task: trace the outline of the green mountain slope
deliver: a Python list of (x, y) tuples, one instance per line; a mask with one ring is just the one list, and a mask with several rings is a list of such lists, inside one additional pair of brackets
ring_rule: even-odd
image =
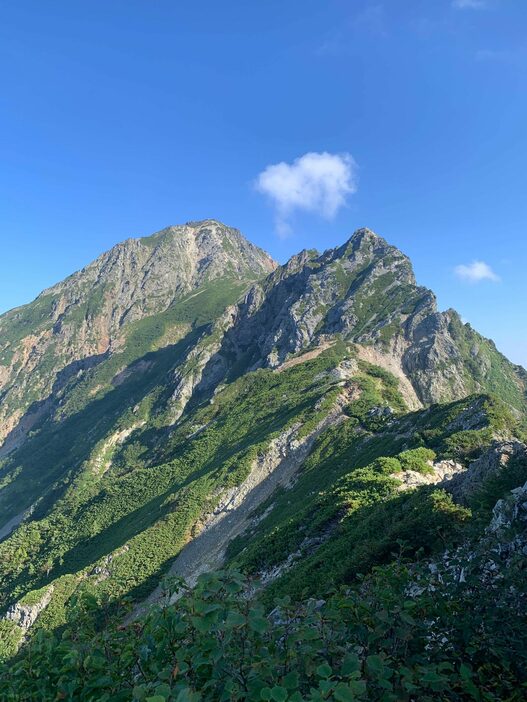
[[(459, 548), (470, 538), (479, 543), (495, 502), (527, 479), (524, 443), (527, 376), (452, 312), (438, 313), (433, 293), (417, 285), (408, 258), (369, 230), (360, 230), (343, 246), (323, 253), (303, 252), (280, 267), (235, 231), (211, 220), (168, 229), (144, 240), (129, 240), (25, 307), (0, 317), (1, 402), (5, 438), (0, 457), (0, 655), (10, 658), (25, 638), (19, 657), (23, 668), (26, 650), (66, 631), (110, 630), (101, 619), (107, 617), (129, 628), (163, 598), (162, 578), (168, 575), (195, 585), (202, 574), (229, 565), (249, 579), (251, 595), (271, 609), (276, 597), (289, 596), (299, 608), (306, 597), (321, 598), (342, 586), (360, 593), (362, 579), (398, 560), (435, 559), (447, 548)], [(121, 699), (132, 699), (115, 678), (100, 685), (109, 697), (98, 696), (88, 676), (63, 694), (72, 699)], [(166, 681), (151, 670), (152, 685), (133, 699), (145, 699)], [(179, 699), (179, 681), (173, 680), (165, 699)], [(272, 697), (233, 697), (237, 699), (288, 699)]]
[[(195, 324), (208, 322), (235, 301), (248, 284), (273, 270), (275, 264), (269, 256), (243, 238), (239, 232), (212, 220), (168, 228), (144, 239), (130, 239), (116, 246), (82, 270), (42, 293), (33, 303), (0, 316), (0, 440), (7, 440), (4, 451), (20, 444), (26, 433), (54, 408), (64, 394), (64, 386), (80, 374), (104, 362), (108, 356), (119, 356), (121, 369), (147, 352), (178, 340)], [(197, 294), (202, 296), (199, 305), (189, 300)], [(181, 310), (173, 308), (184, 300), (188, 301)], [(112, 368), (120, 370), (115, 359)]]

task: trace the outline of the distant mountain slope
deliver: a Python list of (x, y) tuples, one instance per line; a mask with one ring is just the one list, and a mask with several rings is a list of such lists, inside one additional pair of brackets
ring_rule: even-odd
[(523, 369), (510, 363), (489, 340), (483, 338), (467, 324), (463, 324), (455, 311), (438, 312), (435, 296), (430, 290), (417, 285), (409, 258), (368, 229), (360, 229), (344, 245), (321, 254), (315, 251), (303, 251), (252, 288), (235, 312), (217, 352), (211, 356), (198, 389), (209, 388), (221, 380), (258, 367), (277, 367), (290, 356), (311, 347), (321, 346), (338, 337), (361, 345), (363, 357), (386, 368), (411, 385), (407, 398), (411, 406), (458, 399), (475, 392), (494, 392), (517, 411), (527, 408), (527, 374)]

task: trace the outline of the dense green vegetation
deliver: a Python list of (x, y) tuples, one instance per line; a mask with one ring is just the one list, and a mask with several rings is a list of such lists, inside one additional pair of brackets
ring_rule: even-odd
[[(213, 403), (206, 403), (173, 429), (154, 425), (138, 426), (126, 443), (107, 451), (105, 435), (96, 443), (77, 473), (58, 483), (53, 496), (53, 508), (49, 509), (45, 502), (34, 511), (33, 518), (0, 546), (4, 592), (16, 597), (65, 575), (88, 572), (108, 555), (120, 551), (112, 563), (112, 577), (95, 585), (115, 596), (133, 591), (136, 598), (146, 595), (189, 537), (192, 528), (201, 515), (218, 500), (219, 490), (238, 484), (245, 478), (255, 457), (280, 431), (294, 423), (302, 424), (304, 432), (326, 414), (328, 404), (337, 392), (335, 380), (326, 372), (337, 364), (345, 350), (343, 346), (330, 349), (318, 358), (279, 373), (261, 370), (241, 378), (216, 395)], [(78, 431), (82, 412), (61, 424), (61, 428)], [(120, 385), (102, 399), (106, 404), (117, 393), (116, 406), (125, 391)], [(97, 578), (82, 579), (82, 587), (90, 588)], [(158, 377), (146, 374), (152, 386)], [(124, 415), (137, 423), (137, 414)], [(133, 395), (127, 387), (127, 398), (133, 402)], [(124, 421), (117, 428), (127, 427)]]
[[(299, 599), (301, 578), (280, 578), (281, 588), (259, 590), (252, 579), (233, 571), (202, 576), (195, 591), (188, 591), (181, 581), (165, 581), (167, 597), (176, 590), (181, 597), (173, 606), (151, 609), (144, 619), (121, 625), (129, 605), (125, 599), (114, 600), (104, 591), (78, 591), (66, 609), (45, 610), (48, 621), (13, 658), (21, 634), (11, 622), (1, 621), (0, 672), (3, 700), (14, 702), (22, 700), (54, 700), (178, 702), (229, 700), (295, 702), (371, 700), (468, 700), (520, 702), (527, 691), (527, 630), (525, 623), (527, 590), (521, 557), (495, 557), (489, 570), (489, 554), (507, 553), (503, 545), (525, 538), (522, 521), (503, 527), (496, 535), (484, 533), (496, 500), (527, 479), (527, 462), (513, 462), (499, 475), (486, 481), (472, 500), (472, 511), (455, 506), (444, 492), (424, 487), (398, 496), (394, 490), (402, 465), (412, 469), (433, 457), (432, 451), (420, 447), (400, 452), (397, 457), (380, 457), (342, 477), (330, 490), (317, 496), (316, 533), (337, 510), (345, 510), (346, 538), (329, 540), (327, 546), (338, 551), (336, 564), (345, 558), (344, 546), (355, 545), (363, 576), (352, 575), (350, 586), (338, 589), (330, 551), (321, 556), (319, 573), (333, 570), (333, 579), (318, 579), (313, 588), (316, 599)], [(54, 584), (71, 595), (72, 579), (67, 576)], [(467, 407), (451, 407), (447, 417), (458, 419)], [(325, 439), (318, 447), (319, 457), (336, 442)], [(375, 566), (380, 560), (392, 561), (389, 565)]]
[[(450, 496), (442, 490), (429, 488), (403, 493), (398, 492), (397, 474), (405, 463), (411, 471), (418, 467), (429, 469), (422, 455), (427, 457), (435, 455), (427, 449), (420, 448), (400, 453), (397, 458), (380, 457), (364, 468), (353, 470), (335, 482), (329, 490), (319, 492), (314, 500), (293, 517), (266, 531), (260, 540), (254, 533), (243, 541), (248, 544), (237, 559), (238, 565), (251, 574), (258, 574), (286, 562), (285, 572), (276, 582), (267, 587), (265, 595), (266, 600), (277, 594), (289, 594), (297, 598), (328, 591), (337, 584), (354, 581), (359, 574), (368, 572), (373, 566), (391, 560), (394, 552), (414, 553), (420, 550), (428, 553), (462, 535), (464, 525), (470, 516), (470, 511), (454, 504)], [(292, 564), (290, 554), (299, 555)], [(234, 543), (231, 552), (235, 552), (237, 547)]]
[(175, 590), (184, 595), (174, 606), (152, 609), (144, 620), (123, 627), (104, 601), (89, 597), (78, 599), (72, 614), (75, 626), (66, 626), (56, 633), (42, 632), (29, 643), (21, 656), (0, 669), (0, 681), (5, 701), (36, 700), (182, 702), (251, 701), (302, 702), (373, 700), (391, 702), (418, 700), (479, 700), (489, 702), (518, 702), (524, 699), (527, 686), (527, 634), (524, 617), (512, 614), (527, 593), (520, 563), (501, 568), (492, 582), (482, 582), (491, 544), (474, 541), (468, 563), (460, 552), (445, 563), (436, 564), (432, 588), (428, 563), (405, 564), (399, 557), (392, 565), (375, 570), (356, 587), (340, 591), (326, 599), (294, 603), (286, 596), (265, 607), (243, 576), (234, 572), (203, 575), (195, 591), (187, 593), (180, 583), (166, 583), (168, 593)]
[(527, 377), (524, 369), (516, 368), (517, 376), (513, 372), (513, 368), (507, 358), (499, 352), (493, 342), (482, 337), (467, 324), (463, 324), (457, 312), (451, 311), (449, 330), (459, 349), (464, 361), (463, 368), (468, 386), (475, 392), (480, 392), (482, 388), (498, 396), (512, 407), (524, 413), (527, 411), (527, 396), (526, 383)]
[[(392, 418), (374, 433), (364, 433), (364, 426), (350, 421), (329, 430), (319, 439), (293, 487), (275, 496), (272, 511), (261, 520), (255, 528), (237, 539), (230, 545), (229, 554), (237, 567), (250, 574), (271, 573), (276, 566), (284, 569), (283, 576), (267, 587), (265, 598), (271, 599), (276, 594), (314, 595), (342, 582), (349, 582), (375, 565), (388, 562), (395, 550), (412, 554), (422, 548), (428, 551), (460, 537), (471, 513), (455, 504), (446, 493), (432, 487), (401, 494), (398, 490), (397, 474), (405, 469), (425, 473), (430, 471), (429, 461), (444, 457), (464, 461), (468, 457), (460, 437), (466, 434), (465, 425), (482, 427), (473, 431), (479, 453), (491, 442), (493, 434), (502, 432), (507, 410), (499, 401), (486, 397), (473, 397), (462, 401)], [(347, 409), (353, 419), (369, 416), (362, 397)], [(374, 404), (379, 401), (379, 394), (370, 398)], [(361, 412), (354, 411), (357, 403)]]
[[(227, 310), (268, 266), (256, 264), (236, 232), (224, 232), (217, 244), (228, 254), (221, 270), (207, 277), (214, 253), (202, 259), (205, 273), (185, 297), (162, 296), (166, 256), (179, 255), (175, 232), (167, 230), (141, 242), (160, 262), (147, 298), (108, 311), (112, 277), (100, 274), (92, 287), (79, 273), (64, 284), (74, 286), (66, 297), (47, 295), (0, 318), (0, 365), (18, 361), (3, 390), (9, 411), (27, 412), (28, 439), (0, 460), (0, 512), (3, 523), (21, 520), (0, 542), (0, 699), (14, 702), (64, 700), (142, 700), (148, 702), (379, 700), (383, 702), (440, 700), (519, 701), (527, 695), (527, 643), (523, 503), (515, 503), (513, 520), (488, 529), (496, 504), (511, 505), (527, 476), (527, 466), (518, 443), (508, 445), (515, 456), (464, 498), (438, 479), (437, 461), (451, 459), (467, 467), (498, 441), (527, 438), (525, 375), (451, 311), (441, 316), (450, 326), (435, 337), (433, 295), (415, 284), (409, 260), (366, 229), (338, 250), (303, 253), (262, 281), (236, 309)], [(420, 398), (427, 398), (425, 371), (430, 371), (441, 401), (473, 391), (470, 397), (409, 412), (394, 375), (361, 359), (357, 343), (375, 345), (370, 358), (384, 350), (401, 363)], [(227, 570), (200, 577), (195, 592), (166, 574), (178, 569), (196, 574), (223, 560)], [(87, 354), (107, 347), (106, 323), (110, 314), (114, 338), (109, 349), (81, 359), (64, 346), (64, 340), (80, 341)], [(148, 609), (144, 601), (164, 579), (172, 605)], [(400, 341), (405, 349), (425, 355), (419, 359), (393, 354)], [(213, 234), (206, 222), (203, 237)]]
[[(292, 486), (278, 490), (254, 515), (254, 526), (231, 544), (227, 557), (247, 578), (272, 577), (255, 602), (242, 607), (270, 608), (277, 597), (290, 597), (297, 608), (306, 597), (335, 592), (344, 584), (356, 588), (364, 576), (394, 560), (429, 554), (460, 542), (474, 523), (470, 510), (456, 505), (444, 491), (432, 487), (400, 493), (397, 475), (406, 470), (428, 473), (433, 459), (448, 456), (464, 461), (482, 451), (495, 435), (505, 435), (514, 422), (503, 403), (484, 395), (408, 414), (393, 375), (361, 361), (354, 376), (343, 384), (332, 370), (345, 358), (353, 358), (353, 347), (339, 341), (320, 355), (278, 372), (262, 369), (242, 376), (192, 406), (176, 426), (171, 426), (164, 380), (187, 349), (187, 337), (175, 345), (143, 356), (148, 368), (127, 378), (68, 416), (57, 427), (52, 451), (44, 430), (16, 454), (19, 472), (26, 470), (27, 479), (34, 479), (35, 455), (48, 462), (45, 474), (56, 476), (50, 492), (37, 503), (31, 519), (0, 545), (3, 603), (38, 604), (50, 584), (54, 587), (51, 599), (29, 632), (31, 643), (21, 648), (18, 675), (26, 676), (29, 650), (34, 672), (51, 655), (72, 663), (42, 680), (42, 695), (51, 695), (45, 685), (64, 690), (65, 699), (131, 698), (170, 697), (158, 667), (145, 674), (150, 681), (137, 682), (137, 657), (126, 658), (127, 646), (141, 650), (155, 641), (159, 617), (179, 616), (178, 612), (154, 615), (143, 625), (115, 633), (112, 622), (123, 619), (124, 600), (141, 601), (154, 588), (207, 512), (215, 507), (223, 491), (243, 482), (254, 460), (284, 429), (295, 426), (299, 439), (313, 430), (343, 392), (350, 398), (342, 419), (320, 435)], [(2, 656), (14, 655), (22, 632), (13, 622), (2, 620)], [(94, 677), (95, 659), (87, 650), (100, 635), (107, 667), (122, 671)], [(365, 667), (354, 695), (364, 690), (375, 700)], [(304, 672), (303, 694), (323, 681)], [(109, 443), (109, 436), (130, 429), (122, 442)], [(276, 685), (280, 686), (280, 674), (269, 668)], [(189, 691), (198, 689), (195, 679), (186, 682)], [(68, 442), (81, 432), (85, 441)], [(31, 672), (26, 685), (38, 685)], [(173, 680), (176, 695), (186, 695)], [(338, 677), (335, 686), (350, 680)], [(253, 699), (238, 691), (239, 699)], [(232, 607), (243, 606), (236, 598)]]
[[(89, 459), (99, 441), (103, 440), (111, 428), (119, 430), (148, 417), (152, 406), (163, 391), (168, 373), (180, 364), (197, 339), (209, 329), (211, 323), (226, 306), (238, 297), (241, 289), (239, 282), (226, 279), (215, 281), (214, 287), (206, 286), (172, 306), (164, 312), (132, 323), (126, 328), (126, 343), (122, 352), (113, 354), (81, 373), (72, 376), (60, 393), (63, 398), (51, 420), (36, 428), (31, 439), (12, 457), (0, 461), (0, 484), (5, 488), (0, 496), (0, 507), (6, 519), (29, 506), (38, 496), (41, 500), (51, 491), (56, 500), (57, 479), (70, 480), (71, 472), (77, 470), (83, 462)], [(168, 332), (171, 343), (158, 349), (161, 339), (166, 345)], [(116, 382), (120, 373), (123, 379)]]

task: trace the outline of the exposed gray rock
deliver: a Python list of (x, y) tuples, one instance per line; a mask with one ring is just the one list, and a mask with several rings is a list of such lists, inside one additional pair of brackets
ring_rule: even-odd
[(25, 631), (29, 630), (41, 613), (48, 605), (51, 600), (54, 588), (51, 584), (40, 600), (32, 605), (20, 603), (16, 603), (10, 606), (5, 615), (5, 619), (13, 621)]
[[(243, 533), (254, 524), (254, 511), (270, 498), (278, 487), (288, 487), (294, 480), (297, 472), (311, 451), (315, 441), (329, 426), (345, 421), (343, 410), (349, 400), (344, 392), (337, 400), (333, 407), (309, 434), (298, 436), (301, 424), (295, 424), (282, 431), (254, 461), (249, 474), (242, 484), (221, 492), (216, 506), (196, 526), (196, 535), (183, 549), (174, 562), (169, 575), (183, 578), (188, 585), (194, 586), (200, 574), (222, 567), (228, 544), (237, 536)], [(143, 605), (136, 609), (132, 617), (138, 616), (147, 604), (159, 601), (163, 596), (163, 589), (158, 586)]]
[[(497, 365), (502, 369), (504, 381), (519, 389), (517, 403), (522, 403), (521, 388), (527, 388), (527, 377), (500, 355), (493, 345), (480, 337), (462, 322), (455, 311), (438, 312), (434, 293), (416, 284), (410, 261), (400, 251), (369, 230), (361, 228), (344, 245), (321, 254), (315, 251), (303, 251), (253, 287), (234, 311), (234, 322), (224, 335), (217, 353), (211, 357), (210, 364), (218, 383), (228, 372), (234, 359), (241, 371), (265, 367), (282, 369), (310, 348), (319, 348), (330, 339), (341, 338), (359, 345), (358, 355), (387, 369), (398, 378), (403, 395), (411, 409), (432, 403), (459, 399), (486, 389), (485, 374), (490, 367), (490, 353), (495, 354)], [(477, 378), (473, 368), (474, 356), (467, 357), (466, 344), (478, 345)], [(209, 368), (204, 368), (203, 377), (209, 376)]]
[(102, 582), (112, 575), (111, 565), (114, 560), (123, 554), (129, 551), (129, 547), (126, 543), (125, 545), (101, 559), (90, 571), (89, 575), (96, 577), (97, 582)]
[(492, 533), (496, 533), (500, 532), (504, 529), (508, 529), (512, 527), (514, 523), (527, 523), (527, 483), (512, 490), (509, 496), (498, 501), (493, 509), (492, 519), (487, 530)]
[[(14, 309), (0, 317), (0, 442), (14, 430), (9, 446), (10, 451), (22, 442), (26, 434), (54, 404), (38, 405), (51, 393), (56, 397), (69, 378), (104, 359), (107, 355), (119, 350), (125, 342), (123, 330), (130, 323), (164, 311), (175, 302), (190, 297), (221, 278), (250, 283), (273, 271), (277, 266), (266, 253), (246, 240), (238, 231), (213, 220), (166, 228), (150, 237), (126, 240), (102, 255), (85, 268), (45, 291), (30, 305)], [(37, 404), (25, 418), (24, 413), (36, 397)], [(119, 384), (124, 378), (118, 375), (114, 383)]]
[(394, 414), (394, 410), (389, 406), (376, 406), (369, 409), (367, 413), (369, 417), (389, 418)]
[[(440, 593), (448, 598), (456, 586), (471, 587), (468, 581), (476, 579), (488, 591), (494, 590), (514, 560), (523, 561), (527, 555), (527, 483), (514, 489), (505, 497), (497, 501), (493, 509), (491, 520), (483, 535), (474, 540), (469, 539), (453, 550), (447, 549), (441, 555), (428, 563), (428, 573), (419, 575), (416, 580), (409, 585), (406, 591), (407, 596), (414, 598), (426, 592)], [(525, 611), (525, 595), (511, 587), (509, 594), (513, 605), (524, 617)]]
[(401, 484), (398, 489), (402, 491), (426, 485), (438, 485), (447, 489), (449, 483), (453, 477), (466, 471), (465, 467), (455, 461), (445, 460), (434, 463), (430, 462), (430, 468), (432, 469), (430, 473), (422, 473), (410, 470), (392, 474), (392, 477), (398, 480)]
[(518, 459), (527, 461), (527, 446), (521, 442), (513, 440), (511, 441), (497, 441), (476, 460), (470, 463), (468, 469), (454, 477), (449, 483), (447, 489), (458, 503), (467, 504), (472, 496), (488, 478), (496, 475), (506, 467), (512, 459)]

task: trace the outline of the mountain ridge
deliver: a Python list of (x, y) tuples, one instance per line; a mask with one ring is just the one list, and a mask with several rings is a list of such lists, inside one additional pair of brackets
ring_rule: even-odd
[[(273, 366), (329, 335), (341, 335), (366, 348), (372, 346), (379, 361), (410, 382), (418, 399), (415, 405), (454, 399), (479, 391), (505, 392), (503, 399), (517, 411), (525, 407), (526, 372), (510, 362), (488, 341), (462, 322), (454, 309), (439, 313), (434, 292), (417, 284), (410, 259), (366, 226), (355, 231), (344, 244), (322, 252), (301, 251), (281, 266), (237, 231), (211, 219), (163, 228), (149, 237), (126, 239), (83, 268), (42, 292), (34, 302), (0, 315), (0, 441), (11, 438), (0, 450), (0, 455), (17, 445), (50, 408), (54, 395), (74, 375), (85, 371), (127, 348), (126, 331), (142, 320), (165, 314), (178, 300), (191, 299), (193, 294), (217, 298), (221, 279), (225, 279), (224, 301), (210, 319), (220, 312), (213, 335), (223, 337), (215, 350), (199, 353), (202, 370), (215, 368), (208, 379), (200, 374), (182, 386), (181, 395), (190, 397), (196, 388), (213, 388), (217, 376), (232, 374), (232, 361), (241, 368)], [(245, 298), (237, 302), (244, 286), (248, 289)], [(213, 283), (217, 291), (204, 289)]]
[[(237, 321), (226, 333), (226, 356), (234, 354), (239, 362), (242, 355), (252, 355), (247, 367), (272, 366), (283, 362), (288, 354), (295, 353), (329, 334), (341, 334), (358, 344), (374, 346), (393, 356), (404, 375), (408, 376), (422, 403), (455, 399), (479, 390), (486, 391), (485, 367), (498, 378), (491, 378), (493, 392), (499, 391), (499, 382), (517, 384), (518, 391), (505, 400), (518, 410), (525, 406), (525, 376), (498, 351), (493, 344), (462, 323), (456, 311), (439, 312), (433, 291), (416, 284), (410, 259), (369, 229), (360, 229), (343, 245), (321, 253), (300, 252), (251, 289), (235, 314)], [(470, 343), (472, 355), (479, 355), (483, 366), (472, 379), (466, 374), (467, 352), (464, 347)], [(216, 364), (228, 365), (221, 354), (214, 359)]]
[(476, 474), (475, 495), (489, 477), (480, 466), (491, 466), (490, 493), (497, 500), (505, 489), (496, 476), (515, 460), (506, 447), (514, 445), (521, 464), (524, 454), (527, 376), (452, 311), (439, 312), (433, 292), (417, 284), (409, 258), (369, 229), (359, 229), (343, 244), (325, 252), (303, 251), (279, 266), (236, 231), (211, 220), (161, 230), (145, 243), (135, 239), (119, 245), (39, 298), (9, 327), (13, 315), (0, 318), (0, 329), (11, 329), (11, 342), (0, 335), (0, 360), (14, 375), (0, 389), (0, 412), (6, 437), (0, 452), (0, 632), (7, 631), (15, 651), (23, 638), (77, 624), (79, 598), (90, 597), (117, 610), (123, 622), (122, 597), (139, 607), (162, 590), (162, 578), (170, 573), (199, 585), (199, 573), (226, 565), (265, 582), (261, 596), (323, 594), (328, 584), (354, 584), (358, 573), (388, 563), (401, 538), (414, 556), (421, 547), (431, 554), (439, 548), (438, 532), (458, 539), (473, 507), (457, 502), (441, 482), (445, 476)]

